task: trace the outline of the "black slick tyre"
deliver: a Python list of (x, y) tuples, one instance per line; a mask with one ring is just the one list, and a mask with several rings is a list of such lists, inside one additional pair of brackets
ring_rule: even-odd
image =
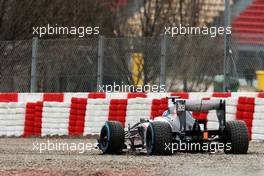
[(125, 133), (121, 123), (116, 121), (107, 121), (102, 128), (100, 133), (99, 142), (99, 147), (103, 154), (118, 154), (122, 153), (122, 150), (124, 146), (124, 139)]
[(226, 127), (224, 131), (224, 135), (225, 149), (225, 153), (228, 154), (246, 154), (248, 150), (249, 142), (249, 138), (248, 129), (244, 121), (234, 120), (235, 121), (230, 121), (226, 122)]
[(147, 153), (150, 155), (168, 155), (172, 154), (171, 148), (173, 136), (172, 137), (172, 132), (171, 127), (168, 123), (159, 121), (153, 121), (155, 122), (150, 122), (150, 123), (147, 129), (146, 138), (146, 145)]

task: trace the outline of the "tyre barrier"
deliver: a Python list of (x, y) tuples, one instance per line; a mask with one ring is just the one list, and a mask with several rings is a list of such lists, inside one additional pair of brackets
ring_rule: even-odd
[(23, 136), (25, 137), (29, 137), (35, 135), (34, 129), (35, 125), (34, 122), (35, 124), (35, 111), (36, 103), (27, 103), (26, 108), (25, 120), (24, 127), (24, 132)]
[(122, 124), (124, 128), (125, 126), (125, 121), (127, 109), (128, 103), (128, 99), (111, 99), (109, 109), (108, 120), (111, 121), (118, 121), (122, 123), (120, 124)]
[(71, 99), (75, 97), (76, 98), (102, 99), (120, 99), (143, 98), (148, 98), (155, 99), (155, 98), (159, 99), (163, 97), (172, 96), (180, 96), (185, 99), (201, 99), (205, 97), (212, 98), (212, 97), (219, 98), (234, 98), (236, 99), (240, 97), (245, 97), (264, 98), (264, 93), (252, 92), (188, 92), (190, 93), (183, 92), (179, 92), (157, 93), (107, 93), (94, 92), (90, 93), (0, 93), (0, 102), (22, 102), (26, 103), (31, 102), (46, 102), (44, 101), (53, 102), (71, 102)]
[(123, 126), (127, 128), (129, 123), (132, 124), (139, 122), (141, 118), (153, 118), (161, 115), (168, 108), (168, 101), (166, 98), (158, 99), (141, 98), (121, 99), (102, 99), (72, 98), (71, 103), (59, 102), (47, 102), (27, 103), (26, 107), (25, 120), (24, 137), (35, 136), (52, 136), (56, 135), (61, 136), (65, 135), (74, 136), (78, 136), (98, 134), (101, 127), (108, 120), (113, 120), (120, 121)]
[(134, 98), (132, 99), (128, 99), (127, 109), (126, 112), (126, 116), (124, 117), (122, 117), (124, 122), (122, 123), (125, 123), (125, 127), (128, 127), (128, 124), (135, 124), (140, 121), (140, 118), (150, 119), (151, 117), (152, 102), (153, 100), (148, 98), (142, 99), (138, 98)]
[(70, 108), (69, 126), (69, 135), (72, 136), (80, 136), (82, 135), (84, 131), (85, 113), (86, 113), (87, 99), (76, 98), (72, 98)]
[[(97, 99), (88, 99), (87, 102), (84, 119), (84, 130), (83, 135), (87, 135), (92, 134), (90, 135), (98, 134), (101, 128), (108, 119), (109, 112), (110, 100), (108, 99), (100, 99), (95, 98)], [(123, 118), (119, 118), (120, 121)]]
[(70, 111), (70, 103), (66, 103), (48, 102), (43, 102), (42, 115), (41, 132), (41, 136), (55, 136), (53, 135), (63, 136), (68, 135), (68, 130)]
[[(238, 93), (200, 93), (203, 95), (208, 95), (204, 98), (198, 93), (158, 93), (148, 94), (140, 93), (132, 94), (123, 93), (119, 94), (91, 93), (77, 93), (73, 94), (67, 93), (62, 94), (48, 94), (44, 95), (42, 101), (34, 101), (25, 103), (21, 102), (15, 102), (16, 99), (15, 94), (0, 94), (0, 127), (0, 136), (22, 136), (26, 137), (33, 136), (80, 136), (94, 134), (98, 134), (101, 127), (106, 120), (119, 120), (125, 128), (138, 122), (142, 118), (147, 118), (152, 119), (160, 115), (167, 109), (169, 103), (165, 96), (180, 96), (186, 99), (189, 99), (197, 97), (203, 99), (216, 99), (220, 98), (226, 100), (226, 117), (227, 121), (236, 119), (245, 121), (248, 127), (251, 139), (256, 140), (264, 140), (264, 118), (261, 113), (264, 113), (264, 93), (254, 93), (254, 97), (247, 97), (253, 93), (239, 93), (246, 96), (237, 96)], [(198, 119), (206, 120), (209, 128), (218, 128), (218, 120), (214, 111), (200, 113), (198, 112), (193, 112), (194, 117)], [(33, 100), (32, 96), (28, 100)], [(34, 93), (34, 96), (39, 95)]]
[(24, 103), (16, 103), (10, 102), (12, 103), (0, 103), (0, 136), (17, 136), (15, 137), (22, 136), (24, 133), (24, 127), (25, 117), (26, 111), (25, 113), (26, 108), (26, 104)]
[(150, 118), (153, 119), (156, 117), (161, 116), (162, 116), (163, 112), (167, 109), (168, 105), (168, 100), (165, 98), (158, 99), (156, 98), (152, 100), (151, 111), (151, 113)]
[(37, 102), (35, 108), (35, 112), (34, 127), (34, 135), (37, 136), (41, 136), (42, 128), (42, 118), (43, 106), (43, 102)]
[(264, 119), (263, 115), (264, 111), (264, 99), (248, 97), (241, 97), (238, 99), (237, 114), (237, 119), (240, 119), (244, 121), (247, 125), (250, 133), (253, 140), (263, 140), (264, 138)]

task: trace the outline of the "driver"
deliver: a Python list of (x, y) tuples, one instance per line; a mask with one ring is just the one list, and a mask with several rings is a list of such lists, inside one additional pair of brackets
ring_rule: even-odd
[(174, 104), (170, 104), (168, 107), (168, 108), (162, 115), (162, 117), (167, 117), (171, 114), (175, 114), (176, 112), (175, 105)]

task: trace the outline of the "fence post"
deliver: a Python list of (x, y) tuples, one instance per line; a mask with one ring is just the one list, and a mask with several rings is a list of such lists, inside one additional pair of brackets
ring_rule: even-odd
[(164, 36), (162, 36), (161, 44), (161, 48), (160, 63), (160, 83), (159, 81), (160, 86), (163, 85), (167, 84), (166, 83), (166, 52), (167, 42), (167, 38), (165, 34)]
[(38, 45), (38, 39), (37, 37), (33, 37), (32, 44), (32, 56), (31, 71), (31, 77), (30, 92), (36, 92), (37, 90), (37, 74), (36, 76), (37, 68), (36, 70), (37, 65), (37, 61)]
[[(226, 32), (226, 30), (225, 29), (224, 37), (224, 60), (223, 67), (224, 65), (223, 71), (224, 76), (223, 87), (223, 91), (227, 91), (226, 90), (229, 86), (227, 80), (227, 64), (229, 61), (228, 62), (229, 57), (228, 59), (229, 45), (228, 47), (229, 43), (228, 44), (229, 40), (228, 36)], [(225, 8), (224, 17), (225, 15), (224, 20), (224, 28), (226, 29), (229, 25), (230, 27), (230, 2), (229, 0), (225, 0)]]
[(101, 90), (99, 88), (103, 83), (103, 65), (104, 49), (104, 36), (100, 36), (98, 42), (98, 57), (97, 72), (97, 91)]

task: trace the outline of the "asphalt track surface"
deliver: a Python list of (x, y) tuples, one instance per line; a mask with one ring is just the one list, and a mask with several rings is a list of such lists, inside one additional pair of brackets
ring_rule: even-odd
[[(196, 154), (188, 153), (177, 153), (171, 156), (148, 156), (143, 153), (126, 153), (122, 155), (102, 155), (100, 151), (94, 149), (93, 145), (97, 141), (94, 139), (89, 139), (83, 138), (79, 139), (51, 138), (0, 138), (0, 175), (84, 175), (105, 175), (109, 176), (116, 175), (168, 175), (212, 175), (216, 176), (225, 175), (240, 176), (245, 175), (264, 176), (264, 142), (251, 142), (248, 154), (244, 155), (227, 155), (221, 152), (213, 154), (207, 153), (200, 153)], [(50, 145), (49, 151), (47, 145)], [(55, 144), (58, 144), (56, 149)], [(51, 147), (54, 144), (54, 148)]]

